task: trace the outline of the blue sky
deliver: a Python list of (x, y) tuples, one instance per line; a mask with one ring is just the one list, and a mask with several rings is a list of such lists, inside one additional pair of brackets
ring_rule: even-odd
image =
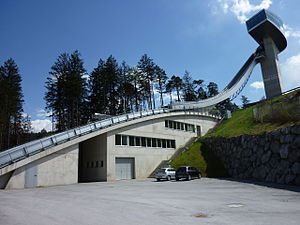
[[(262, 8), (267, 8), (281, 17), (285, 25), (285, 31), (288, 38), (288, 48), (280, 54), (280, 60), (285, 90), (300, 86), (300, 23), (298, 19), (300, 10), (299, 0), (158, 0), (154, 1), (138, 0), (63, 0), (0, 0), (0, 64), (11, 57), (16, 61), (23, 79), (22, 85), (24, 96), (24, 112), (30, 114), (35, 130), (49, 125), (49, 118), (45, 117), (44, 86), (49, 71), (59, 54), (79, 50), (85, 63), (85, 67), (89, 73), (93, 70), (100, 58), (105, 59), (112, 54), (120, 63), (123, 59), (131, 66), (135, 66), (142, 55), (146, 53), (171, 76), (175, 75), (182, 76), (185, 70), (189, 71), (193, 78), (216, 82), (220, 90), (224, 88), (250, 55), (257, 48), (257, 43), (248, 35), (244, 21)], [(257, 66), (247, 85), (241, 94), (246, 96), (252, 101), (257, 101), (265, 95), (261, 83), (262, 79), (259, 65)]]

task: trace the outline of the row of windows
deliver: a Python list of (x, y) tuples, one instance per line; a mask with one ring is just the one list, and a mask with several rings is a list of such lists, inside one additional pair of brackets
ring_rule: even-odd
[(86, 163), (86, 167), (89, 168), (98, 168), (103, 167), (103, 163), (104, 165), (103, 161), (89, 161), (87, 162)]
[(186, 131), (191, 132), (195, 132), (195, 127), (194, 125), (180, 122), (168, 120), (165, 120), (165, 127), (174, 129)]
[(120, 145), (127, 146), (127, 145), (132, 146), (150, 147), (165, 148), (176, 148), (176, 145), (175, 140), (164, 139), (156, 138), (143, 137), (135, 136), (119, 135), (115, 135), (115, 143), (116, 145)]

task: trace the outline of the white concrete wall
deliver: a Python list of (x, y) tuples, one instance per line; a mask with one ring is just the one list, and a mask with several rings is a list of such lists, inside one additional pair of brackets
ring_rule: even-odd
[[(78, 144), (74, 145), (35, 161), (27, 165), (37, 166), (37, 180), (36, 185), (39, 187), (45, 186), (60, 185), (70, 184), (77, 183), (78, 179), (78, 150), (79, 152)], [(29, 167), (25, 166), (19, 168), (15, 170), (6, 187), (6, 189), (10, 189), (25, 188), (26, 178), (26, 173)]]
[(135, 146), (123, 146), (115, 145), (115, 135), (119, 134), (146, 137), (176, 140), (176, 148), (183, 146), (191, 138), (197, 136), (197, 132), (188, 132), (165, 127), (165, 120), (169, 120), (181, 122), (195, 125), (195, 130), (197, 125), (201, 126), (202, 134), (203, 135), (211, 128), (215, 126), (216, 122), (215, 120), (208, 118), (191, 115), (189, 116), (174, 116), (147, 121), (125, 127), (107, 133), (107, 180), (116, 180), (115, 167), (115, 158), (120, 157), (128, 157), (135, 158), (135, 178), (144, 178), (148, 177), (161, 162), (161, 161), (170, 159), (176, 150), (174, 149), (141, 147)]

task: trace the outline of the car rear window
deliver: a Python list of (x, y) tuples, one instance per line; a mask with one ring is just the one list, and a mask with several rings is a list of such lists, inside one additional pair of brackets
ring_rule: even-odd
[(164, 173), (165, 171), (165, 169), (159, 169), (158, 172), (160, 173)]

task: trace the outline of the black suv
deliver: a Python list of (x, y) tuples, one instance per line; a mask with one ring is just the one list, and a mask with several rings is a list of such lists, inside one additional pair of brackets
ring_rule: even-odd
[(194, 178), (199, 178), (199, 179), (201, 178), (201, 174), (196, 168), (189, 166), (182, 166), (184, 167), (179, 167), (176, 171), (175, 177), (177, 182), (179, 180), (182, 178), (185, 178), (186, 180), (190, 180)]

